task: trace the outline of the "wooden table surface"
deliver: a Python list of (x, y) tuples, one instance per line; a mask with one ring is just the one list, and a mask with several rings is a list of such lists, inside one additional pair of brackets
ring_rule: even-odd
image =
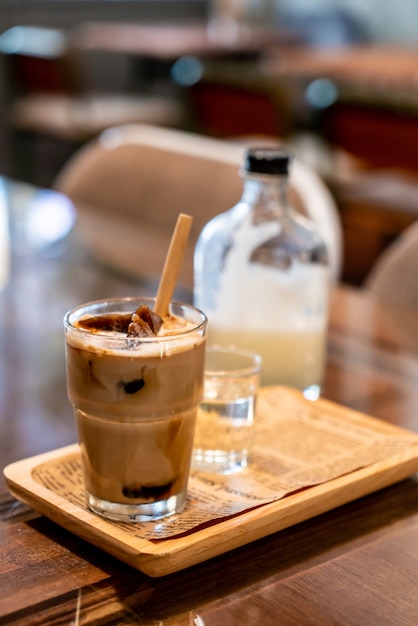
[[(416, 476), (390, 487), (187, 570), (154, 580), (100, 551), (16, 501), (8, 494), (4, 481), (0, 483), (0, 624), (27, 625), (70, 624), (252, 626), (350, 625), (415, 626), (418, 622), (418, 486)], [(87, 299), (136, 293), (151, 295), (156, 285), (133, 283), (96, 264), (83, 248), (76, 231), (59, 241), (46, 243), (35, 229), (40, 204), (54, 205), (50, 215), (65, 214), (60, 198), (39, 195), (26, 187), (12, 185), (3, 195), (3, 201), (11, 210), (12, 252), (9, 283), (0, 294), (0, 457), (2, 465), (74, 442), (75, 432), (65, 389), (62, 317), (67, 308)], [(418, 316), (379, 305), (369, 296), (352, 288), (341, 287), (335, 291), (332, 302), (327, 368), (324, 397), (418, 432)]]

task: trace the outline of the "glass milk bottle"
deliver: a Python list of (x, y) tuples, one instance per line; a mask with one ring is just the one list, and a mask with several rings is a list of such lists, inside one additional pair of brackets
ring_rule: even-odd
[(320, 393), (324, 371), (329, 293), (331, 281), (326, 245), (313, 223), (290, 206), (287, 193), (290, 157), (284, 149), (254, 148), (247, 150), (243, 175), (243, 194), (238, 204), (228, 211), (217, 216), (206, 225), (200, 235), (195, 248), (195, 268), (194, 303), (208, 315), (208, 344), (234, 344), (258, 352), (262, 357), (262, 385), (281, 384), (301, 389), (307, 398), (316, 399)]

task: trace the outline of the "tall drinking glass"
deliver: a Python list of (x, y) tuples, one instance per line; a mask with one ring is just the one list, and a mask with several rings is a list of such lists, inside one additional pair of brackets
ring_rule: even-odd
[[(74, 410), (81, 452), (87, 503), (93, 511), (107, 518), (122, 521), (139, 521), (154, 520), (180, 511), (185, 506), (197, 409), (203, 394), (204, 358), (206, 331), (206, 316), (192, 305), (171, 302), (169, 313), (157, 335), (148, 337), (127, 336), (126, 321), (141, 303), (153, 310), (154, 298), (115, 298), (81, 305), (68, 312), (65, 317), (67, 380), (68, 396)], [(87, 328), (82, 320), (91, 320)]]

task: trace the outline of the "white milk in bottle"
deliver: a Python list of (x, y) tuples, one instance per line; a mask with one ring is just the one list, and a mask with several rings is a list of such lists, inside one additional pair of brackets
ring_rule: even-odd
[(194, 303), (208, 315), (208, 344), (234, 344), (258, 352), (262, 357), (262, 385), (283, 384), (301, 389), (307, 397), (314, 399), (319, 396), (323, 380), (324, 370), (330, 277), (326, 244), (313, 224), (289, 205), (287, 191), (290, 159), (288, 153), (282, 149), (256, 148), (247, 151), (243, 175), (244, 181), (242, 198), (232, 209), (217, 216), (206, 225), (197, 242), (195, 253), (195, 280)]

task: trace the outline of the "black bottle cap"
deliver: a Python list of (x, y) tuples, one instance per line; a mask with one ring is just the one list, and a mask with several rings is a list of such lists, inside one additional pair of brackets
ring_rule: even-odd
[(246, 152), (245, 167), (245, 171), (254, 173), (280, 175), (288, 175), (290, 156), (288, 152), (281, 148), (251, 148)]

